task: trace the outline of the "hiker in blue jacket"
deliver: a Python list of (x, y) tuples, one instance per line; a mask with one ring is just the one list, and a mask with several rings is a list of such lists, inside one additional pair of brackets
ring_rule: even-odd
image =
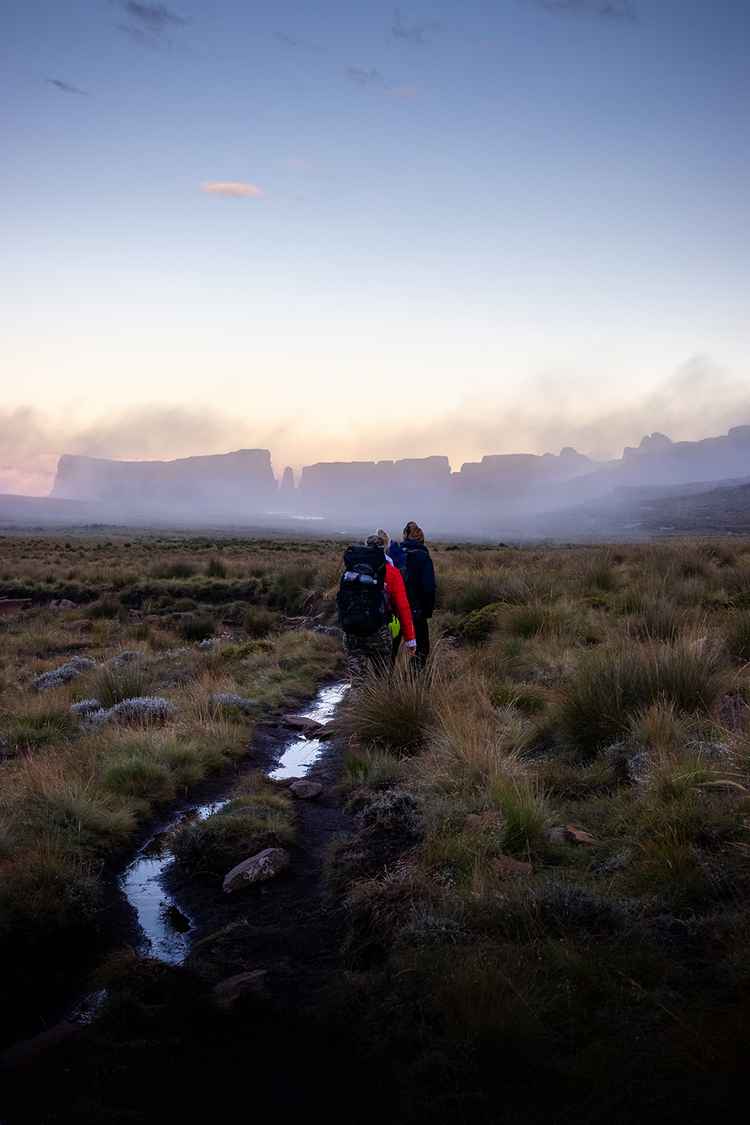
[[(404, 552), (406, 565), (405, 582), (413, 618), (417, 645), (415, 659), (417, 666), (424, 667), (430, 651), (429, 622), (435, 608), (436, 584), (434, 568), (430, 553), (424, 542), (424, 533), (416, 522), (410, 520), (404, 528), (401, 548)], [(393, 556), (392, 549), (389, 553)]]

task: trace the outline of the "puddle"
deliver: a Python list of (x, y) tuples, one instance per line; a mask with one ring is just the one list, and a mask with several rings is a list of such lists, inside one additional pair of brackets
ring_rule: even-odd
[[(171, 832), (187, 820), (203, 820), (219, 811), (229, 802), (225, 799), (183, 809), (146, 842), (121, 877), (121, 888), (129, 903), (135, 909), (142, 936), (138, 951), (171, 964), (180, 964), (189, 952), (189, 934), (192, 927), (191, 919), (182, 912), (163, 885), (163, 875), (173, 861), (170, 844)], [(290, 733), (289, 741), (285, 744), (278, 765), (268, 774), (273, 778), (302, 776), (323, 752), (326, 743), (318, 739), (308, 739)], [(321, 689), (309, 707), (297, 714), (323, 723), (330, 721), (349, 688), (348, 684), (338, 683)]]
[(187, 820), (203, 820), (217, 812), (227, 804), (227, 799), (196, 806), (183, 811), (146, 843), (121, 877), (121, 888), (131, 906), (136, 910), (138, 924), (143, 934), (138, 951), (172, 964), (182, 963), (188, 951), (187, 935), (191, 927), (190, 919), (181, 911), (162, 885), (162, 876), (172, 862), (173, 857), (169, 846), (170, 832)]
[[(272, 778), (278, 780), (294, 777), (304, 776), (323, 751), (325, 744), (321, 739), (307, 738), (294, 735), (286, 745), (277, 765), (268, 775)], [(339, 683), (322, 689), (309, 709), (298, 713), (305, 718), (309, 718), (321, 723), (330, 721), (349, 688), (348, 683)]]

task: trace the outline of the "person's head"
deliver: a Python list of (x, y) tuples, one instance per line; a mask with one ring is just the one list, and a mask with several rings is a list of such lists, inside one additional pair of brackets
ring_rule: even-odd
[(420, 526), (414, 521), (409, 521), (405, 526), (403, 530), (403, 539), (409, 539), (424, 542), (424, 533)]
[(367, 537), (364, 545), (371, 547), (382, 547), (386, 550), (389, 546), (390, 542), (390, 538), (387, 532), (380, 527), (375, 533)]

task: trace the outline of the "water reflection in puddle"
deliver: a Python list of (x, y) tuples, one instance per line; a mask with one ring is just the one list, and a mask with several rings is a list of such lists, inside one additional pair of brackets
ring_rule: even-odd
[[(277, 767), (268, 773), (270, 777), (277, 780), (303, 776), (319, 757), (324, 747), (323, 740), (293, 736), (284, 748)], [(329, 722), (349, 689), (350, 684), (340, 683), (322, 689), (309, 709), (299, 713), (302, 717), (309, 718), (321, 723)]]
[[(225, 799), (195, 806), (183, 811), (147, 841), (121, 878), (121, 887), (128, 901), (136, 912), (138, 924), (143, 935), (139, 951), (171, 964), (180, 964), (189, 952), (188, 935), (192, 922), (179, 908), (163, 885), (163, 875), (172, 862), (171, 833), (186, 820), (203, 820), (221, 810), (229, 801)], [(319, 757), (325, 745), (321, 739), (306, 739), (294, 733), (285, 745), (277, 767), (268, 775), (276, 779), (303, 775)], [(338, 683), (321, 689), (308, 709), (300, 712), (300, 716), (324, 723), (331, 719), (349, 688), (348, 684)]]

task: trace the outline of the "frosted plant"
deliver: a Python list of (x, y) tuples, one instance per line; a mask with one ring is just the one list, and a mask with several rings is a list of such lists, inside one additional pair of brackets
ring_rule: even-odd
[(31, 687), (35, 690), (40, 692), (59, 687), (75, 679), (85, 672), (90, 670), (96, 666), (95, 661), (85, 657), (74, 657), (70, 661), (56, 669), (43, 673), (32, 680)]

